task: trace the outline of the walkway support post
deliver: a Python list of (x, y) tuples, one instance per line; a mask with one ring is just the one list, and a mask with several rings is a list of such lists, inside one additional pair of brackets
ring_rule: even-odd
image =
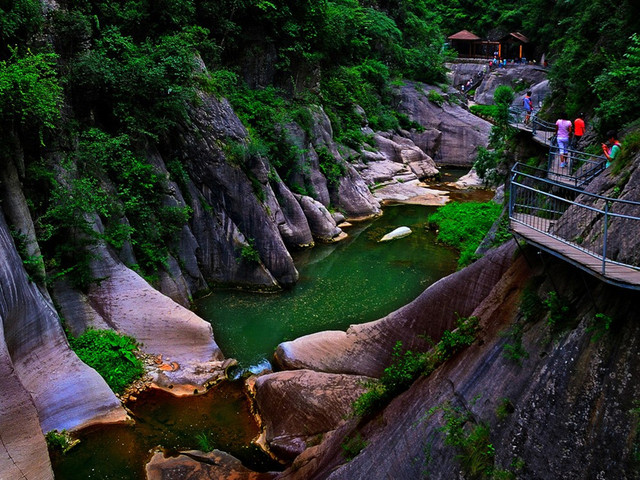
[(602, 275), (605, 275), (606, 263), (607, 243), (608, 223), (609, 205), (610, 201), (606, 199), (605, 203), (604, 212), (603, 244), (602, 263)]

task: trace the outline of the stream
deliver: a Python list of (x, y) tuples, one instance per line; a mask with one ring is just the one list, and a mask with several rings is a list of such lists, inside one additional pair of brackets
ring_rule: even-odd
[[(435, 242), (435, 233), (425, 228), (427, 218), (437, 208), (414, 205), (386, 206), (382, 217), (345, 228), (350, 237), (341, 242), (294, 253), (294, 260), (301, 277), (295, 287), (280, 293), (262, 294), (233, 291), (216, 291), (197, 301), (193, 311), (212, 323), (215, 339), (225, 356), (238, 359), (237, 379), (221, 383), (202, 395), (180, 399), (156, 390), (145, 392), (134, 402), (127, 405), (135, 421), (134, 425), (110, 425), (85, 429), (76, 436), (82, 441), (65, 455), (54, 452), (51, 460), (57, 480), (96, 479), (139, 480), (145, 478), (144, 468), (153, 451), (160, 449), (167, 455), (176, 454), (178, 450), (199, 449), (204, 436), (209, 444), (240, 459), (244, 465), (256, 471), (281, 470), (282, 466), (275, 462), (251, 443), (258, 433), (258, 428), (250, 413), (248, 401), (244, 395), (241, 374), (247, 371), (256, 373), (269, 368), (274, 349), (281, 342), (323, 330), (344, 330), (352, 324), (376, 320), (410, 302), (435, 281), (455, 271), (458, 253)], [(414, 232), (407, 237), (389, 242), (379, 243), (380, 237), (399, 226), (408, 226)], [(459, 191), (457, 201), (486, 201), (492, 196), (487, 191)], [(454, 171), (453, 177), (467, 173)]]

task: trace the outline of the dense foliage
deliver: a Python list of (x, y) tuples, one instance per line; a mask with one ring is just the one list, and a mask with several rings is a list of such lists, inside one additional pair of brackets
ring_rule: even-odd
[(438, 229), (437, 240), (460, 250), (459, 266), (466, 266), (476, 258), (475, 251), (491, 227), (498, 218), (502, 209), (501, 205), (494, 202), (480, 203), (475, 202), (457, 203), (452, 202), (441, 207), (429, 217), (429, 222), (436, 225)]
[[(357, 152), (369, 140), (362, 132), (363, 116), (374, 131), (406, 127), (407, 119), (393, 110), (393, 83), (403, 77), (432, 83), (445, 82), (445, 36), (464, 28), (484, 37), (517, 30), (523, 32), (552, 63), (551, 76), (555, 92), (550, 109), (566, 109), (571, 116), (583, 110), (595, 112), (601, 129), (623, 127), (636, 119), (635, 106), (640, 100), (637, 78), (640, 65), (640, 6), (632, 0), (623, 0), (614, 6), (605, 0), (564, 2), (529, 0), (515, 4), (502, 0), (471, 2), (464, 0), (278, 0), (158, 0), (65, 0), (45, 15), (39, 0), (0, 1), (0, 125), (5, 133), (0, 141), (0, 154), (7, 158), (21, 144), (27, 170), (36, 173), (25, 182), (49, 274), (75, 273), (77, 285), (88, 284), (90, 256), (77, 254), (77, 249), (98, 240), (90, 222), (96, 212), (105, 227), (104, 238), (117, 248), (130, 243), (139, 269), (151, 278), (166, 263), (175, 235), (190, 217), (187, 208), (166, 208), (166, 187), (142, 152), (151, 144), (170, 159), (172, 139), (188, 121), (188, 103), (197, 102), (198, 88), (229, 98), (250, 133), (249, 145), (224, 144), (228, 157), (242, 167), (248, 157), (257, 153), (268, 159), (273, 170), (270, 179), (300, 179), (302, 151), (288, 139), (287, 129), (292, 123), (309, 130), (312, 114), (308, 105), (321, 105), (330, 118), (336, 140)], [(500, 161), (507, 134), (498, 120), (492, 150), (480, 152), (480, 169), (490, 173)], [(322, 154), (319, 167), (334, 187), (346, 169)], [(62, 168), (40, 161), (52, 143), (65, 153)], [(289, 185), (299, 193), (313, 194), (308, 185)], [(175, 163), (171, 173), (184, 174), (184, 169)], [(108, 179), (116, 191), (104, 188)]]
[(121, 335), (111, 330), (95, 330), (91, 329), (77, 337), (70, 336), (69, 341), (71, 347), (82, 361), (93, 368), (100, 374), (115, 393), (122, 393), (126, 388), (130, 384), (144, 373), (144, 368), (141, 361), (133, 354), (137, 347), (134, 339), (125, 335)]

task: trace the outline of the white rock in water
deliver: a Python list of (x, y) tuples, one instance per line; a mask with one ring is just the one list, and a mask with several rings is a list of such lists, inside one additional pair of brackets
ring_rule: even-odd
[(391, 232), (383, 236), (378, 242), (382, 242), (396, 239), (401, 238), (407, 236), (412, 233), (411, 229), (403, 226), (397, 228)]

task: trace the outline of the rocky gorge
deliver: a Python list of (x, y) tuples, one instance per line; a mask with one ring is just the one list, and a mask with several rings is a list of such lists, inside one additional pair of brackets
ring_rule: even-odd
[[(144, 353), (160, 360), (150, 373), (153, 385), (179, 395), (202, 391), (222, 377), (229, 362), (215, 343), (210, 325), (187, 310), (192, 296), (212, 284), (264, 290), (278, 289), (295, 284), (298, 275), (288, 248), (309, 248), (316, 242), (338, 241), (344, 234), (338, 225), (344, 219), (361, 219), (381, 214), (381, 204), (402, 192), (403, 198), (417, 197), (416, 191), (438, 203), (438, 194), (420, 186), (420, 180), (438, 174), (436, 164), (428, 152), (437, 156), (440, 144), (456, 144), (455, 156), (443, 158), (443, 162), (459, 163), (462, 156), (470, 166), (476, 146), (485, 143), (490, 124), (474, 117), (455, 104), (436, 105), (421, 99), (431, 87), (409, 84), (400, 91), (400, 101), (423, 104), (421, 108), (413, 106), (417, 116), (459, 118), (455, 128), (442, 121), (435, 122), (424, 133), (374, 133), (377, 150), (354, 162), (351, 153), (333, 142), (330, 123), (320, 108), (311, 108), (314, 121), (311, 137), (291, 124), (291, 135), (301, 146), (301, 181), (313, 187), (314, 197), (293, 193), (260, 156), (248, 156), (240, 167), (225, 154), (224, 143), (243, 142), (248, 134), (226, 101), (204, 93), (191, 110), (190, 127), (184, 130), (179, 152), (189, 175), (178, 182), (168, 172), (162, 153), (149, 145), (148, 160), (169, 182), (164, 201), (167, 205), (190, 205), (194, 216), (180, 233), (178, 245), (153, 287), (137, 272), (126, 266), (136, 262), (131, 247), (125, 244), (119, 251), (101, 241), (91, 247), (90, 275), (101, 280), (83, 290), (62, 279), (47, 285), (35, 281), (26, 273), (10, 230), (17, 231), (34, 256), (39, 252), (33, 224), (21, 186), (25, 176), (25, 166), (19, 150), (2, 168), (1, 184), (3, 221), (0, 227), (3, 241), (2, 322), (2, 367), (4, 371), (0, 415), (3, 451), (0, 462), (3, 478), (52, 478), (43, 434), (53, 430), (75, 430), (95, 423), (127, 421), (127, 414), (120, 401), (95, 372), (80, 361), (68, 346), (60, 319), (73, 335), (91, 328), (109, 328), (137, 339)], [(345, 169), (339, 185), (330, 185), (318, 168), (318, 148), (326, 148)], [(250, 244), (257, 250), (259, 262), (243, 260), (237, 252)], [(98, 215), (86, 218), (96, 233), (104, 230)], [(58, 172), (61, 181), (73, 174), (73, 168)], [(51, 158), (60, 155), (63, 145), (51, 148)]]
[[(322, 332), (281, 344), (275, 354), (277, 371), (249, 379), (246, 384), (263, 432), (258, 443), (290, 467), (279, 473), (253, 473), (222, 452), (190, 452), (168, 459), (157, 453), (147, 467), (148, 478), (377, 478), (382, 471), (397, 478), (451, 478), (460, 472), (454, 448), (443, 439), (444, 405), (450, 405), (465, 413), (468, 424), (489, 426), (496, 465), (523, 478), (545, 478), (549, 470), (568, 478), (635, 478), (638, 382), (637, 344), (639, 336), (630, 307), (638, 297), (586, 278), (580, 284), (573, 269), (511, 241), (464, 269), (435, 283), (413, 302), (379, 320), (338, 332)], [(191, 298), (211, 286), (228, 286), (267, 291), (293, 286), (298, 275), (289, 250), (342, 239), (345, 234), (339, 224), (379, 215), (385, 202), (443, 203), (443, 193), (427, 188), (422, 180), (436, 176), (441, 165), (472, 166), (477, 146), (486, 146), (491, 124), (470, 114), (455, 92), (417, 83), (406, 83), (396, 91), (397, 107), (425, 130), (370, 132), (363, 116), (363, 129), (373, 137), (374, 146), (360, 155), (334, 142), (330, 120), (320, 107), (309, 107), (313, 121), (310, 132), (290, 124), (288, 137), (301, 148), (296, 183), (308, 186), (313, 195), (299, 193), (286, 184), (264, 158), (250, 154), (240, 159), (229, 154), (228, 145), (246, 142), (248, 133), (226, 100), (204, 92), (190, 110), (190, 120), (170, 152), (184, 164), (187, 175), (179, 179), (169, 173), (167, 153), (149, 145), (146, 158), (168, 181), (165, 204), (191, 207), (193, 216), (180, 232), (178, 245), (154, 286), (128, 265), (137, 263), (129, 244), (118, 250), (103, 243), (92, 246), (91, 274), (99, 280), (82, 291), (62, 279), (46, 286), (29, 279), (8, 225), (28, 239), (33, 252), (37, 251), (33, 224), (21, 186), (26, 172), (18, 149), (1, 173), (2, 216), (0, 223), (2, 250), (0, 317), (1, 328), (0, 465), (1, 478), (53, 479), (43, 433), (53, 430), (75, 430), (95, 423), (128, 421), (126, 409), (97, 373), (82, 363), (69, 348), (61, 322), (75, 335), (90, 327), (113, 329), (136, 338), (145, 353), (160, 360), (149, 373), (153, 386), (181, 395), (202, 391), (223, 377), (230, 362), (216, 344), (209, 324), (188, 310)], [(420, 379), (373, 418), (350, 417), (351, 407), (367, 380), (379, 378), (392, 360), (393, 346), (400, 340), (407, 349), (422, 351), (456, 325), (457, 317), (477, 316), (480, 328), (476, 342), (427, 376)], [(540, 296), (550, 291), (561, 291), (573, 309), (571, 325), (549, 330), (543, 314), (530, 319), (520, 301), (528, 288)], [(338, 184), (330, 182), (320, 169), (320, 151), (328, 151), (344, 172)], [(595, 312), (616, 318), (610, 333), (597, 342), (591, 342)], [(616, 176), (608, 171), (590, 188), (605, 193), (621, 183)], [(518, 340), (527, 354), (518, 362), (503, 356), (505, 345)], [(637, 157), (621, 196), (636, 200)], [(362, 439), (361, 451), (347, 462), (341, 445), (357, 436)], [(241, 256), (240, 250), (254, 247), (258, 262)], [(88, 219), (96, 232), (105, 228), (97, 215)], [(428, 100), (431, 90), (436, 90), (445, 102)], [(502, 404), (507, 413), (496, 414)]]

